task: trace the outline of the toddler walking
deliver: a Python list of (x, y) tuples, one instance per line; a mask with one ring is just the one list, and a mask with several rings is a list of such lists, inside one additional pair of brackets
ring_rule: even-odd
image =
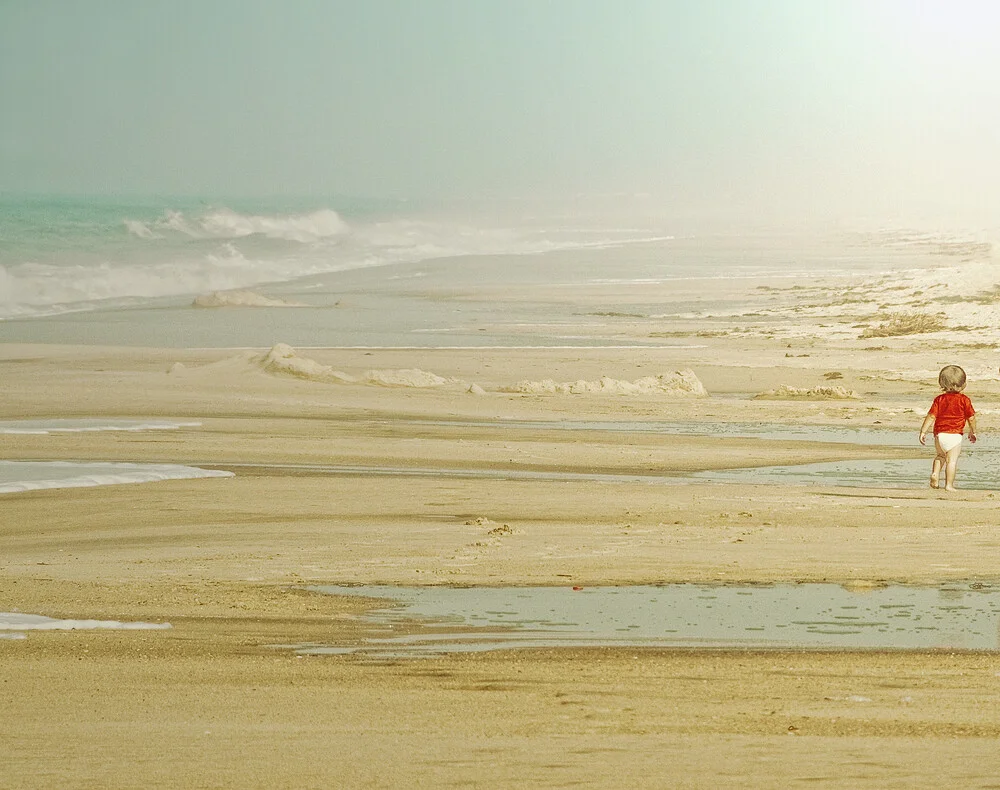
[(920, 428), (919, 440), (922, 445), (926, 443), (927, 432), (933, 426), (936, 454), (932, 464), (930, 488), (939, 488), (940, 474), (944, 470), (946, 491), (955, 491), (955, 478), (964, 430), (967, 422), (969, 427), (969, 440), (973, 443), (977, 441), (975, 411), (970, 400), (963, 392), (967, 379), (963, 369), (955, 365), (947, 365), (940, 371), (938, 381), (943, 393), (935, 398)]

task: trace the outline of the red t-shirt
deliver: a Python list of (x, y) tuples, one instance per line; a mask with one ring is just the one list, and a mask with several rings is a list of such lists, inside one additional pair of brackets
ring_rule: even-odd
[(933, 431), (934, 435), (944, 433), (963, 434), (966, 421), (975, 414), (971, 401), (967, 396), (959, 392), (945, 392), (935, 398), (929, 410), (928, 415), (935, 415), (935, 421)]

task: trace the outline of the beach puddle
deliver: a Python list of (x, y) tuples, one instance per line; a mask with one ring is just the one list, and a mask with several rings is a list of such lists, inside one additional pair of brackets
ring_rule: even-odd
[[(366, 466), (361, 465), (226, 463), (225, 469), (270, 469), (336, 476), (449, 478), (491, 480), (568, 482), (589, 482), (619, 484), (673, 485), (696, 482), (712, 482), (742, 484), (813, 485), (837, 487), (927, 489), (932, 455), (925, 460), (904, 460), (892, 459), (858, 460), (783, 466), (755, 467), (695, 472), (687, 475), (611, 473), (556, 471), (552, 472), (518, 469)], [(977, 451), (978, 455), (967, 457), (963, 454), (958, 483), (961, 488), (972, 490), (991, 490), (997, 488), (1000, 453)]]
[(459, 588), (453, 587), (316, 586), (308, 588), (319, 593), (376, 598), (367, 617), (372, 633), (358, 645), (294, 645), (299, 654), (356, 654), (374, 658), (416, 657), (448, 653), (543, 647), (589, 647), (972, 650), (1000, 650), (1000, 588), (977, 584), (924, 587), (896, 586), (855, 589), (829, 584), (742, 586), (678, 584), (661, 586), (596, 587)]
[[(929, 452), (927, 460), (860, 460), (781, 466), (706, 471), (692, 474), (693, 479), (705, 481), (751, 484), (843, 486), (863, 488), (924, 488), (928, 487), (932, 456)], [(1000, 477), (1000, 453), (976, 448), (975, 454), (962, 452), (956, 486), (971, 490), (991, 490), (997, 488)]]
[[(117, 462), (0, 460), (0, 494), (44, 489), (81, 487), (207, 477), (232, 477), (233, 473), (225, 470), (205, 469), (178, 464)], [(165, 431), (201, 426), (200, 422), (153, 418), (131, 419), (84, 418), (72, 419), (51, 418), (47, 419), (0, 421), (0, 435), (42, 435), (78, 433)]]
[[(457, 426), (507, 428), (514, 430), (559, 430), (616, 432), (626, 434), (660, 434), (672, 436), (719, 436), (777, 441), (799, 441), (817, 443), (836, 443), (875, 447), (917, 447), (916, 432), (874, 428), (848, 428), (818, 425), (786, 425), (774, 423), (675, 423), (660, 421), (539, 421), (506, 420), (491, 422), (456, 422), (438, 421), (432, 424)], [(933, 442), (925, 448), (925, 458), (912, 460), (878, 459), (766, 467), (753, 467), (701, 472), (686, 477), (618, 475), (588, 475), (584, 473), (559, 475), (557, 479), (572, 479), (580, 477), (597, 482), (623, 482), (674, 483), (685, 480), (756, 484), (839, 486), (869, 488), (922, 488), (927, 486), (933, 454)], [(997, 487), (1000, 464), (1000, 448), (964, 442), (960, 461), (958, 486), (975, 490), (990, 490)], [(522, 475), (515, 472), (498, 472), (504, 476)]]

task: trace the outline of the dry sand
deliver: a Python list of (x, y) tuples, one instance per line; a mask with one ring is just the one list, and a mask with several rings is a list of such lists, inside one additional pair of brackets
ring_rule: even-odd
[[(305, 584), (609, 585), (690, 581), (750, 583), (824, 581), (858, 586), (955, 580), (995, 583), (1000, 535), (993, 492), (708, 483), (517, 479), (504, 471), (673, 477), (701, 470), (888, 457), (930, 459), (914, 440), (939, 365), (960, 359), (969, 371), (996, 369), (995, 348), (972, 348), (960, 334), (867, 340), (769, 318), (769, 330), (747, 331), (746, 317), (657, 319), (654, 327), (598, 314), (598, 294), (558, 294), (594, 308), (577, 331), (633, 339), (641, 334), (663, 344), (639, 349), (310, 349), (300, 370), (343, 372), (351, 381), (261, 369), (264, 348), (247, 352), (9, 345), (0, 348), (4, 393), (1, 419), (72, 417), (169, 417), (202, 422), (201, 426), (161, 432), (2, 436), (0, 459), (158, 461), (230, 469), (236, 477), (5, 494), (0, 501), (0, 609), (60, 617), (171, 622), (170, 631), (31, 633), (26, 640), (0, 640), (0, 787), (672, 787), (992, 787), (1000, 770), (1000, 657), (992, 653), (590, 649), (528, 650), (380, 662), (349, 656), (300, 656), (274, 645), (355, 643), (363, 637), (364, 601), (308, 593)], [(717, 435), (707, 426), (751, 421), (914, 430), (913, 449), (747, 439)], [(692, 370), (710, 396), (673, 398), (662, 392), (552, 394), (504, 391), (521, 382), (631, 381)], [(697, 436), (502, 426), (500, 420), (684, 421), (707, 427)], [(496, 471), (496, 477), (330, 475), (316, 465)], [(828, 388), (830, 372), (855, 399), (749, 398), (775, 390)], [(970, 388), (988, 441), (1000, 385), (980, 377)], [(380, 386), (371, 371), (410, 371)]]

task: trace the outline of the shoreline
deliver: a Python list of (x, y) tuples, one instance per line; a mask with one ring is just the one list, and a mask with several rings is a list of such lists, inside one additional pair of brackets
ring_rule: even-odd
[[(571, 319), (602, 342), (676, 330), (693, 343), (629, 348), (301, 348), (298, 362), (308, 370), (344, 372), (352, 383), (270, 373), (253, 360), (268, 351), (14, 344), (0, 345), (0, 372), (7, 386), (1, 419), (164, 418), (201, 423), (169, 431), (4, 435), (0, 458), (81, 459), (233, 466), (236, 477), (4, 494), (0, 503), (0, 609), (69, 618), (172, 623), (164, 631), (38, 633), (0, 643), (0, 680), (9, 704), (0, 737), (12, 747), (5, 774), (20, 787), (398, 786), (454, 782), (474, 787), (587, 783), (605, 787), (717, 787), (733, 780), (753, 789), (820, 780), (829, 788), (973, 786), (1000, 767), (995, 751), (1000, 653), (951, 651), (544, 648), (392, 661), (346, 656), (297, 656), (274, 645), (360, 641), (364, 603), (297, 590), (315, 584), (479, 585), (782, 584), (825, 582), (857, 587), (958, 581), (999, 584), (995, 491), (769, 485), (722, 482), (651, 483), (392, 475), (374, 477), (314, 474), (323, 467), (648, 475), (826, 461), (926, 459), (915, 438), (941, 358), (995, 374), (994, 347), (970, 348), (960, 333), (870, 341), (807, 331), (792, 321), (748, 334), (746, 317), (650, 319), (628, 323), (586, 313), (605, 311), (596, 297)], [(517, 382), (633, 382), (679, 370), (692, 370), (709, 395), (508, 392)], [(913, 448), (721, 435), (718, 428), (747, 422), (818, 430), (913, 431)], [(977, 374), (969, 388), (988, 444), (1000, 401), (1000, 381)], [(382, 386), (367, 382), (366, 371), (417, 372), (479, 386)], [(690, 435), (578, 427), (610, 421), (617, 426), (662, 421), (690, 425)], [(805, 397), (747, 399), (783, 387), (814, 393)], [(855, 393), (847, 399), (818, 396), (831, 382)], [(575, 305), (569, 287), (560, 302)]]

